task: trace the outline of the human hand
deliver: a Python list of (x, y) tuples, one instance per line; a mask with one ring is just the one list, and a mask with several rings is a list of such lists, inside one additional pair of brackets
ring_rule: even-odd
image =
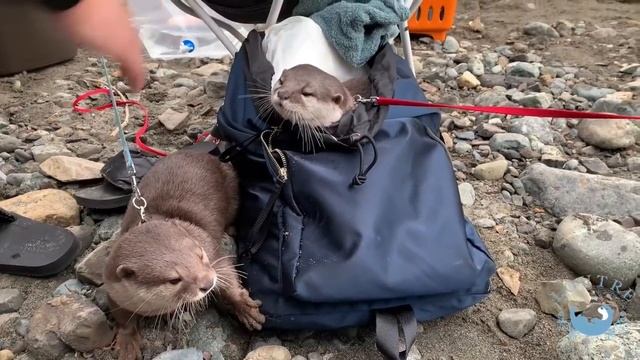
[(135, 30), (129, 19), (129, 13), (124, 2), (120, 0), (82, 0), (79, 4), (68, 10), (57, 13), (53, 16), (72, 39), (80, 46), (86, 47), (111, 57), (120, 64), (123, 75), (127, 78), (131, 89), (135, 91), (141, 90), (145, 81), (145, 70), (143, 65), (142, 46)]

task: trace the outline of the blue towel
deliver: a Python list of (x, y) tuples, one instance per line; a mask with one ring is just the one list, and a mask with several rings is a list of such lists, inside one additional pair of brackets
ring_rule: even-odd
[(399, 34), (399, 25), (409, 17), (409, 11), (400, 0), (300, 0), (298, 4), (293, 11), (293, 15), (305, 16), (310, 17), (322, 28), (324, 34), (340, 55), (349, 63), (357, 67), (364, 65), (378, 50), (385, 43)]

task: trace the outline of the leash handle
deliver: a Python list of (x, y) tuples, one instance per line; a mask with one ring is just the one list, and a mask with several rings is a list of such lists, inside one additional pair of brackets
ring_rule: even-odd
[(478, 112), (508, 115), (557, 118), (594, 119), (605, 119), (628, 120), (640, 121), (640, 116), (623, 115), (610, 113), (577, 111), (560, 109), (547, 109), (520, 107), (492, 106), (481, 106), (455, 105), (409, 100), (380, 97), (363, 98), (357, 95), (355, 101), (366, 104), (372, 104), (376, 106), (402, 106), (449, 109), (471, 112)]

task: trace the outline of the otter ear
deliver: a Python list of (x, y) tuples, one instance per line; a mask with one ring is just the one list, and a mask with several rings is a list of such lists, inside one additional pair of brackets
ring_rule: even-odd
[(335, 104), (339, 105), (341, 104), (343, 100), (343, 96), (341, 94), (337, 94), (332, 97), (332, 100)]
[(135, 271), (131, 268), (125, 265), (121, 265), (117, 267), (116, 272), (117, 276), (122, 279), (129, 279), (135, 276)]

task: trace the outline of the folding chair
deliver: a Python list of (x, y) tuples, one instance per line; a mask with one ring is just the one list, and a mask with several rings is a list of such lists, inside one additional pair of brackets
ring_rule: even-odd
[[(186, 13), (202, 20), (220, 41), (233, 57), (239, 49), (231, 41), (223, 30), (228, 32), (242, 43), (245, 37), (229, 23), (213, 17), (206, 11), (205, 6), (220, 16), (236, 23), (255, 25), (256, 29), (260, 30), (265, 29), (275, 24), (280, 20), (290, 16), (293, 9), (297, 4), (297, 0), (273, 0), (270, 5), (267, 0), (204, 0), (204, 4), (199, 0), (171, 0), (173, 4)], [(403, 48), (403, 55), (408, 62), (412, 71), (415, 75), (408, 23), (406, 21), (398, 25), (400, 29), (400, 37)], [(404, 0), (406, 5), (410, 4), (409, 8), (411, 17), (423, 0)], [(242, 8), (237, 4), (242, 4)]]

